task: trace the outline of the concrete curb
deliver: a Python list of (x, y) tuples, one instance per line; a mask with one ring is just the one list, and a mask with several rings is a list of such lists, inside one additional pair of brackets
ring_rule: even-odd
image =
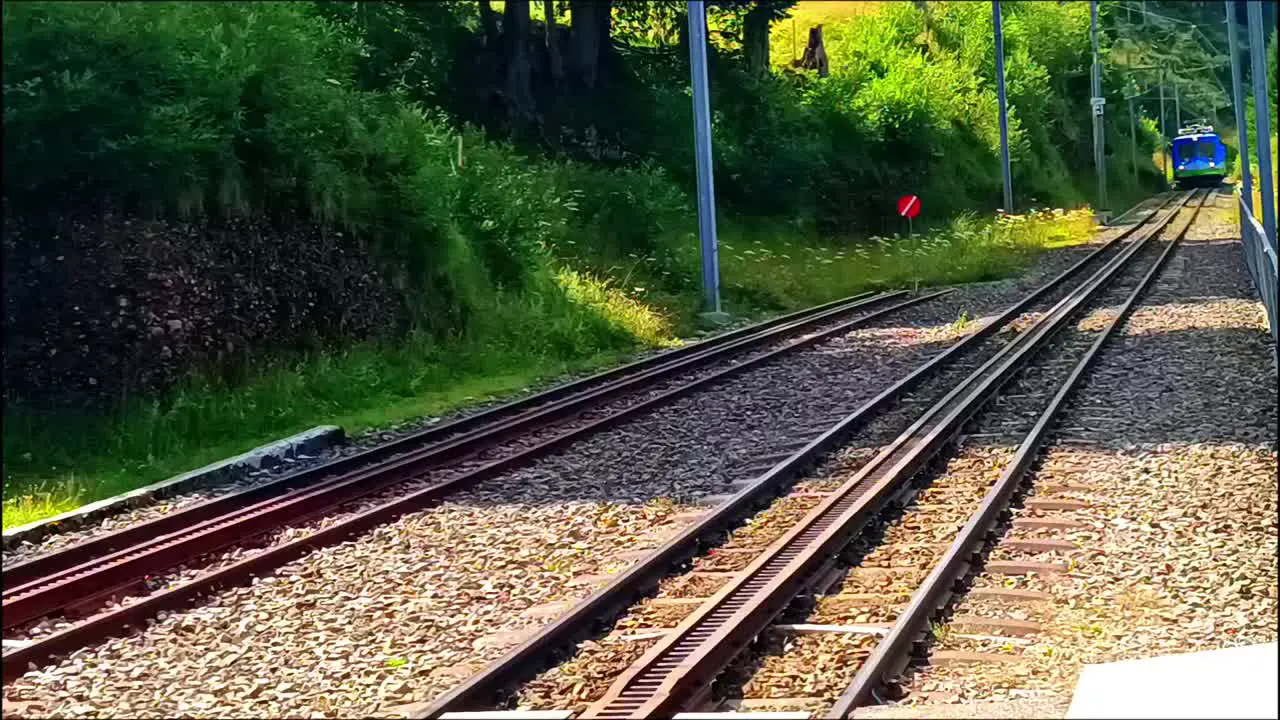
[(318, 426), (301, 433), (261, 446), (242, 454), (216, 462), (198, 469), (109, 498), (94, 502), (64, 513), (3, 531), (3, 546), (6, 550), (25, 542), (36, 542), (53, 533), (78, 528), (90, 522), (145, 504), (149, 501), (174, 495), (191, 490), (241, 479), (253, 470), (275, 467), (300, 453), (313, 454), (342, 443), (344, 439), (344, 432), (339, 426)]

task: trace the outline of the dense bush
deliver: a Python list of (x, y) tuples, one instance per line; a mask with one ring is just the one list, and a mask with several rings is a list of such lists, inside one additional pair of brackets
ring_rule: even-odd
[[(244, 217), (265, 228), (282, 257), (307, 252), (288, 241), (330, 227), (338, 256), (370, 253), (387, 279), (368, 286), (369, 294), (393, 287), (399, 298), (382, 322), (389, 329), (420, 329), (442, 340), (498, 331), (497, 316), (531, 336), (547, 332), (547, 343), (532, 337), (524, 344), (533, 352), (572, 346), (577, 353), (630, 344), (633, 336), (565, 292), (552, 251), (586, 232), (615, 227), (619, 249), (646, 251), (681, 219), (688, 203), (658, 172), (644, 168), (615, 175), (567, 164), (533, 160), (469, 131), (458, 131), (405, 96), (423, 86), (362, 89), (355, 84), (366, 46), (308, 5), (292, 3), (18, 3), (5, 5), (5, 208), (23, 221), (24, 232), (6, 237), (6, 266), (22, 267), (30, 257), (80, 254), (85, 242), (138, 246), (134, 253), (154, 258), (153, 246), (187, 242), (177, 235), (154, 229), (147, 238), (57, 233), (49, 220), (72, 208), (148, 219), (179, 216), (209, 227)], [(388, 333), (356, 332), (329, 319), (341, 308), (302, 300), (291, 324), (265, 323), (250, 345), (253, 352), (295, 347), (307, 336), (334, 343)], [(151, 281), (182, 268), (224, 294), (234, 288), (211, 276), (243, 274), (248, 260), (226, 247), (217, 261), (158, 265)], [(11, 327), (40, 328), (43, 297), (58, 290), (38, 284), (8, 305)], [(86, 332), (79, 339), (112, 355), (137, 355), (143, 347), (118, 335)], [(152, 389), (168, 385), (173, 373), (136, 373), (119, 381)], [(70, 301), (66, 323), (99, 326), (87, 317), (90, 294)], [(361, 306), (345, 281), (330, 280), (333, 298)], [(583, 337), (555, 339), (560, 315)], [(92, 284), (92, 278), (44, 278), (71, 288)], [(10, 334), (11, 347), (41, 344), (37, 337)], [(35, 374), (25, 390), (54, 389)], [(283, 302), (298, 300), (277, 283)], [(81, 367), (80, 386), (92, 371)]]

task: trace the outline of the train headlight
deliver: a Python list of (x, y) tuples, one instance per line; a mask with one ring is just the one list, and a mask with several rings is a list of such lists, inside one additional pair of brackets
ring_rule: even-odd
[(1209, 163), (1209, 167), (1211, 168), (1215, 168), (1216, 166), (1215, 162), (1214, 161), (1210, 161)]
[(1185, 165), (1180, 165), (1176, 168), (1180, 171), (1184, 170), (1185, 169)]

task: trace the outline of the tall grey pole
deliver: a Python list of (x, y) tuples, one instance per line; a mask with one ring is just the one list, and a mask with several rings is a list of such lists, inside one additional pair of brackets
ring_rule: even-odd
[(706, 51), (706, 20), (703, 0), (688, 0), (688, 17), (691, 69), (693, 92), (693, 107), (698, 199), (697, 203), (702, 262), (702, 278), (705, 312), (721, 313), (714, 190)]
[(1168, 169), (1169, 160), (1168, 153), (1168, 144), (1166, 130), (1166, 112), (1165, 89), (1164, 78), (1165, 80), (1165, 71), (1163, 66), (1160, 71), (1160, 132), (1162, 168), (1162, 186), (1167, 187), (1169, 174)]
[(1175, 119), (1176, 123), (1175, 128), (1176, 132), (1180, 133), (1183, 126), (1182, 121), (1178, 80), (1176, 74), (1173, 79), (1175, 107)]
[(1270, 117), (1271, 99), (1267, 89), (1266, 60), (1266, 48), (1263, 26), (1262, 6), (1260, 2), (1247, 2), (1249, 39), (1255, 110), (1255, 145), (1259, 168), (1258, 178), (1264, 231), (1272, 248), (1276, 247), (1277, 235), (1273, 169), (1271, 159), (1270, 139), (1271, 135)]
[[(1234, 0), (1225, 0), (1232, 84), (1233, 103), (1238, 137), (1238, 161), (1240, 165), (1242, 195), (1246, 203), (1252, 203), (1252, 182), (1249, 153), (1248, 130), (1240, 64), (1236, 14)], [(1244, 227), (1244, 217), (1240, 217), (1241, 226)]]
[(1091, 103), (1093, 111), (1094, 157), (1097, 174), (1098, 192), (1097, 199), (1099, 212), (1107, 209), (1105, 166), (1105, 148), (1103, 114), (1105, 107), (1102, 102), (1101, 70), (1099, 56), (1098, 21), (1098, 0), (1091, 0), (1091, 35), (1093, 59), (1092, 70), (1092, 93)]
[(995, 44), (995, 56), (999, 107), (1000, 134), (1003, 188), (1003, 200), (1005, 212), (1014, 213), (1011, 179), (1011, 169), (1008, 138), (1007, 103), (1005, 76), (1004, 69), (1003, 46), (1000, 0), (992, 0), (993, 21)]
[(1136, 184), (1138, 177), (1137, 155), (1136, 134), (1136, 126), (1133, 101), (1133, 97), (1131, 95), (1127, 100), (1130, 124), (1131, 146), (1131, 156), (1132, 174)]

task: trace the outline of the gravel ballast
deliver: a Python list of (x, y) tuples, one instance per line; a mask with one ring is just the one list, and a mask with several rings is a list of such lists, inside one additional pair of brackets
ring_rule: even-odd
[(967, 288), (831, 342), (700, 393), (451, 498), (444, 505), (407, 516), (349, 542), (315, 552), (250, 587), (227, 589), (194, 609), (161, 619), (139, 634), (82, 650), (59, 664), (26, 675), (5, 688), (5, 704), (30, 715), (167, 717), (176, 714), (226, 717), (396, 715), (447, 690), (552, 617), (562, 603), (580, 598), (634, 559), (634, 551), (651, 548), (684, 526), (699, 500), (725, 491), (736, 472), (779, 442), (777, 427), (801, 426), (838, 410), (851, 410), (968, 330), (953, 323), (963, 313), (988, 317), (1084, 253), (1078, 248), (1048, 256), (1037, 271), (1019, 280)]

